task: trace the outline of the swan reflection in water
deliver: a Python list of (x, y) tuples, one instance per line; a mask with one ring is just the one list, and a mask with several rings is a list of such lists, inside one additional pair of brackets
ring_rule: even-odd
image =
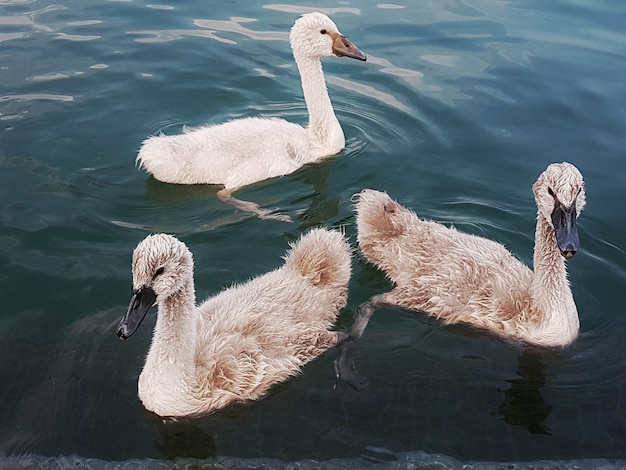
[[(302, 192), (301, 196), (291, 201), (292, 211), (298, 213), (293, 217), (298, 224), (298, 231), (302, 232), (313, 227), (333, 224), (333, 220), (339, 215), (341, 198), (330, 193), (328, 180), (332, 170), (333, 159), (308, 165), (299, 171), (292, 180), (279, 183), (287, 186), (288, 193)], [(154, 206), (162, 208), (196, 205), (201, 208), (202, 223), (195, 226), (195, 230), (204, 231), (214, 230), (220, 227), (235, 223), (248, 216), (243, 213), (222, 212), (223, 208), (217, 204), (215, 198), (219, 188), (211, 185), (174, 185), (163, 183), (152, 177), (148, 177), (145, 184), (146, 195)], [(166, 225), (156, 225), (152, 211), (145, 214), (147, 222), (142, 224), (136, 216), (133, 222), (123, 221), (113, 221), (117, 225), (153, 231), (164, 231), (171, 230), (173, 220), (169, 219)], [(259, 183), (260, 187), (252, 186), (245, 189), (256, 193), (260, 189), (268, 200), (274, 200), (273, 194), (278, 194), (278, 201), (285, 195), (280, 193), (282, 187), (279, 186), (276, 193), (263, 191), (265, 183)], [(206, 211), (216, 211), (217, 216), (205, 217)], [(347, 149), (347, 156), (360, 149)], [(180, 214), (197, 215), (187, 211)]]
[(523, 426), (532, 434), (543, 434), (550, 435), (552, 431), (543, 423), (552, 411), (552, 406), (546, 403), (539, 389), (553, 379), (546, 372), (546, 366), (539, 351), (525, 349), (520, 357), (517, 373), (520, 378), (507, 381), (512, 385), (504, 391), (504, 400), (495, 414), (502, 416), (502, 420), (512, 425)]

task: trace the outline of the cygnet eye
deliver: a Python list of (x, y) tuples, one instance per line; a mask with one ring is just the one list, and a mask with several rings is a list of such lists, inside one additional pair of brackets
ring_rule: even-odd
[(555, 197), (555, 193), (553, 191), (549, 186), (548, 189), (548, 193), (553, 197)]
[(321, 29), (320, 32), (322, 34), (327, 34), (327, 30), (325, 29)]
[(164, 270), (164, 267), (159, 267), (155, 272), (153, 278), (153, 279), (162, 274), (163, 274)]

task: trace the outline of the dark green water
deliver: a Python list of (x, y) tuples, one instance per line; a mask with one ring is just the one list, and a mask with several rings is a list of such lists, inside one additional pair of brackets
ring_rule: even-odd
[[(307, 115), (286, 37), (292, 22), (311, 4), (265, 4), (238, 0), (227, 2), (189, 2), (0, 0), (0, 424), (0, 465), (26, 454), (58, 458), (71, 455), (106, 460), (231, 457), (249, 462), (346, 459), (354, 465), (439, 454), (463, 461), (581, 460), (584, 467), (626, 458), (626, 319), (624, 308), (626, 277), (624, 185), (626, 170), (626, 3), (608, 0), (479, 0), (319, 3), (315, 7), (329, 14), (345, 34), (368, 55), (368, 63), (330, 58), (324, 61), (331, 97), (348, 142), (340, 156), (285, 177), (249, 187), (237, 195), (291, 215), (293, 224), (257, 219), (218, 201), (215, 186), (183, 187), (159, 183), (134, 167), (141, 140), (152, 134), (243, 116), (272, 115), (305, 124)], [(143, 410), (135, 386), (149, 344), (154, 317), (129, 341), (119, 342), (114, 328), (129, 302), (131, 250), (149, 233), (163, 231), (183, 239), (195, 255), (198, 298), (277, 267), (289, 242), (312, 226), (343, 227), (356, 248), (351, 196), (366, 187), (384, 190), (423, 216), (500, 241), (527, 264), (532, 261), (535, 209), (530, 186), (550, 162), (573, 162), (585, 176), (589, 203), (579, 222), (582, 251), (567, 264), (581, 322), (580, 340), (562, 352), (533, 354), (463, 327), (445, 328), (423, 315), (385, 308), (376, 315), (353, 356), (370, 385), (363, 393), (334, 388), (333, 352), (306, 367), (301, 376), (275, 387), (266, 399), (197, 420), (166, 424)], [(359, 303), (390, 288), (383, 275), (356, 254), (348, 308), (342, 312), (338, 328), (349, 328)]]

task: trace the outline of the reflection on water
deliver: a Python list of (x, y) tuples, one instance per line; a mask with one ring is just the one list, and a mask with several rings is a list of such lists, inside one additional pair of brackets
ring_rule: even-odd
[(140, 38), (136, 39), (137, 42), (150, 43), (155, 43), (164, 42), (181, 39), (185, 37), (202, 37), (208, 39), (212, 39), (227, 44), (238, 44), (234, 40), (222, 37), (217, 34), (222, 32), (238, 34), (248, 38), (260, 41), (288, 41), (289, 33), (282, 31), (258, 31), (245, 27), (243, 23), (253, 23), (258, 20), (251, 18), (232, 17), (228, 20), (219, 20), (195, 19), (192, 23), (202, 29), (168, 30), (142, 31), (137, 31), (130, 33), (150, 36), (147, 38)]
[(327, 82), (345, 89), (355, 91), (362, 95), (377, 99), (380, 102), (393, 107), (401, 111), (407, 112), (411, 110), (409, 107), (401, 102), (389, 93), (382, 92), (371, 86), (357, 83), (353, 81), (338, 77), (327, 76)]
[(262, 7), (268, 10), (272, 10), (295, 15), (299, 15), (315, 11), (321, 12), (329, 16), (337, 14), (346, 13), (354, 15), (361, 15), (362, 11), (358, 8), (346, 7), (312, 7), (284, 4), (267, 4)]
[(178, 457), (184, 457), (199, 459), (204, 459), (217, 455), (217, 449), (215, 443), (209, 434), (192, 421), (184, 420), (172, 420), (164, 419), (150, 413), (147, 413), (157, 428), (160, 436), (160, 440), (157, 444), (159, 451), (165, 459), (174, 459)]
[[(221, 36), (220, 33), (230, 33), (243, 36), (258, 41), (288, 41), (289, 37), (288, 31), (264, 31), (248, 28), (243, 24), (258, 22), (253, 18), (232, 17), (228, 20), (194, 19), (193, 24), (202, 29), (135, 31), (130, 33), (148, 37), (137, 38), (136, 42), (151, 43), (166, 42), (191, 37), (202, 37), (206, 39), (211, 39), (228, 44), (239, 44), (235, 40)], [(397, 98), (390, 94), (377, 89), (373, 86), (334, 76), (327, 76), (327, 82), (336, 86), (359, 93), (365, 96), (372, 97), (387, 105), (393, 106), (402, 111), (409, 112), (410, 108), (404, 104)], [(402, 78), (412, 85), (419, 84), (423, 76), (421, 72), (400, 67), (391, 63), (388, 59), (380, 58), (368, 53), (368, 62), (380, 66), (380, 71)], [(266, 5), (265, 8), (290, 13), (303, 14), (314, 10), (309, 8), (291, 7), (283, 5)], [(359, 15), (359, 10), (348, 8), (320, 8), (315, 10), (330, 15), (337, 13), (347, 13)], [(273, 77), (274, 75), (264, 71), (263, 75)], [(358, 39), (353, 40), (358, 44)]]
[(506, 381), (512, 385), (504, 391), (505, 399), (496, 413), (502, 415), (502, 419), (509, 424), (526, 427), (529, 432), (535, 434), (551, 434), (550, 429), (543, 423), (552, 411), (552, 407), (543, 400), (540, 390), (551, 379), (546, 374), (546, 367), (540, 355), (534, 352), (524, 351), (519, 360), (519, 366), (517, 372), (520, 378)]
[[(120, 314), (115, 310), (90, 315), (74, 323), (63, 334), (61, 339), (57, 338), (41, 343), (34, 341), (2, 342), (0, 369), (6, 373), (18, 366), (27, 373), (31, 385), (25, 390), (3, 390), (2, 416), (10, 425), (0, 430), (0, 441), (5, 452), (19, 454), (26, 453), (35, 448), (39, 448), (40, 452), (52, 455), (72, 452), (66, 446), (66, 442), (79, 439), (85, 426), (105, 431), (112, 429), (112, 404), (120, 412), (124, 412), (124, 401), (120, 399), (116, 385), (121, 372), (111, 360), (108, 352), (113, 343), (109, 338), (115, 331), (116, 321), (111, 320)], [(112, 444), (91, 442), (87, 447), (108, 447)], [(23, 318), (23, 322), (32, 323), (36, 318)], [(76, 397), (80, 397), (81, 405), (77, 406)], [(51, 343), (56, 346), (51, 350)]]
[[(342, 60), (324, 60), (332, 102), (346, 135), (347, 148), (337, 156), (287, 176), (246, 188), (241, 195), (290, 215), (295, 224), (269, 223), (241, 213), (219, 201), (212, 186), (177, 186), (157, 182), (135, 167), (136, 150), (148, 135), (244, 116), (268, 115), (305, 123), (306, 109), (287, 38), (295, 17), (317, 6), (244, 2), (189, 2), (0, 0), (0, 379), (0, 467), (33, 459), (30, 464), (80, 466), (94, 457), (144, 468), (150, 459), (207, 458), (220, 465), (248, 468), (362, 468), (373, 463), (394, 466), (480, 467), (475, 461), (547, 461), (562, 468), (606, 466), (607, 459), (626, 459), (625, 330), (624, 302), (626, 217), (620, 200), (626, 172), (625, 57), (623, 27), (626, 3), (585, 0), (566, 2), (455, 0), (440, 2), (343, 3), (322, 8), (369, 57), (363, 67), (349, 67)], [(374, 317), (354, 360), (370, 385), (362, 392), (334, 389), (333, 352), (310, 364), (302, 374), (273, 389), (264, 400), (196, 420), (165, 422), (144, 411), (137, 397), (137, 380), (151, 337), (148, 328), (131, 344), (118, 341), (113, 328), (127, 304), (132, 250), (149, 232), (164, 231), (178, 235), (195, 247), (199, 299), (278, 265), (286, 243), (316, 224), (344, 229), (356, 249), (348, 305), (336, 327), (349, 330), (357, 305), (391, 286), (357, 252), (352, 196), (367, 187), (390, 192), (421, 215), (502, 242), (526, 262), (531, 262), (533, 213), (530, 185), (549, 162), (567, 160), (575, 163), (585, 176), (590, 198), (579, 230), (583, 249), (570, 264), (570, 280), (582, 322), (580, 340), (560, 354), (520, 350), (463, 328), (444, 328), (422, 316), (390, 309)]]

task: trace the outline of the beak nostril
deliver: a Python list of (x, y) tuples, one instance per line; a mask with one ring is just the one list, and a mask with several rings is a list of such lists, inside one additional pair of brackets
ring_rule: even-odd
[(562, 251), (562, 255), (567, 259), (571, 259), (577, 252), (575, 249), (571, 248), (570, 250), (569, 246), (567, 250)]

